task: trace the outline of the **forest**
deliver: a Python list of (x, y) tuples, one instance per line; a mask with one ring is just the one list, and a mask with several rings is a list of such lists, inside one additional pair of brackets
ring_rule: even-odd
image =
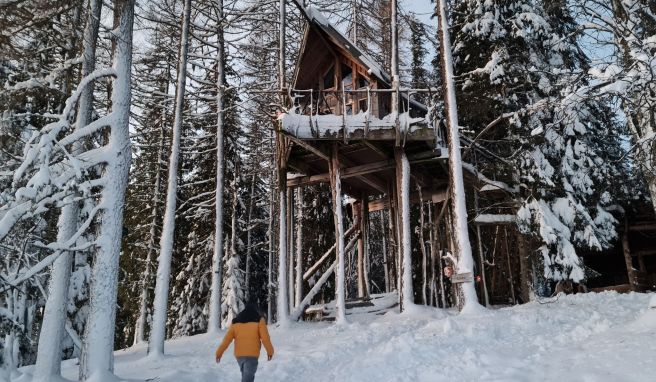
[[(582, 285), (604, 272), (585, 264), (584, 257), (622, 249), (623, 234), (636, 221), (656, 221), (656, 5), (654, 0), (172, 0), (0, 0), (0, 382), (18, 376), (22, 367), (32, 365), (33, 382), (61, 380), (62, 360), (79, 359), (79, 380), (100, 380), (114, 372), (114, 351), (143, 344), (154, 360), (165, 356), (165, 340), (224, 330), (249, 300), (259, 305), (269, 324), (286, 325), (302, 318), (308, 305), (336, 302), (337, 322), (346, 321), (345, 303), (396, 291), (400, 310), (416, 311), (415, 304), (470, 313), (491, 305), (514, 305), (552, 296), (566, 285)], [(309, 120), (340, 121), (343, 131), (333, 146), (348, 147), (347, 121), (361, 115), (369, 130), (373, 90), (381, 100), (389, 94), (391, 110), (380, 110), (380, 121), (392, 120), (398, 136), (388, 149), (381, 143), (363, 143), (390, 156), (391, 191), (376, 188), (377, 178), (328, 161), (330, 181), (300, 173), (310, 153), (322, 156), (329, 144), (290, 136), (287, 124), (298, 123), (309, 106)], [(311, 49), (308, 31), (313, 22), (318, 31), (336, 36), (365, 69), (362, 76), (390, 80), (377, 91), (368, 80), (356, 81), (367, 107), (347, 109), (345, 89), (335, 92), (340, 111), (323, 116), (319, 99), (308, 99), (300, 64), (321, 53)], [(402, 150), (416, 147), (411, 138), (398, 139), (399, 125), (425, 120), (436, 131), (445, 131), (443, 153), (428, 159)], [(628, 286), (651, 271), (652, 289), (656, 289), (656, 263), (627, 254)], [(363, 195), (350, 193), (349, 176), (378, 191)], [(449, 272), (472, 278), (456, 282)], [(424, 185), (445, 187), (441, 195)], [(421, 118), (412, 115), (412, 107), (423, 112)]]

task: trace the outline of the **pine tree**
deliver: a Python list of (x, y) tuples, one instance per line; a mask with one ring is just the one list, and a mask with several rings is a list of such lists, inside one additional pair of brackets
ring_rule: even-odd
[(581, 280), (585, 277), (583, 265), (577, 255), (577, 248), (605, 249), (615, 237), (613, 216), (604, 209), (615, 197), (606, 191), (618, 171), (606, 157), (608, 152), (617, 152), (617, 142), (605, 142), (598, 138), (615, 134), (610, 107), (589, 98), (579, 96), (578, 89), (587, 84), (585, 75), (588, 64), (578, 45), (576, 27), (565, 3), (521, 0), (485, 2), (473, 0), (457, 5), (454, 24), (459, 27), (455, 32), (458, 75), (462, 78), (460, 104), (463, 123), (476, 133), (483, 132), (483, 127), (499, 118), (496, 128), (484, 130), (486, 144), (478, 144), (494, 153), (491, 162), (479, 163), (481, 171), (494, 171), (519, 190), (514, 199), (522, 205), (518, 211), (519, 225), (522, 232), (536, 236), (542, 243), (540, 250), (546, 277), (553, 280)]

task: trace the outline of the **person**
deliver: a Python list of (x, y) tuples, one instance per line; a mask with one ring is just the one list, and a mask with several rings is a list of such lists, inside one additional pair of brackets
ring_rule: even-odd
[(267, 353), (268, 361), (272, 359), (274, 351), (267, 328), (265, 321), (261, 316), (255, 304), (249, 302), (243, 310), (233, 319), (232, 323), (216, 351), (215, 356), (216, 363), (219, 363), (223, 354), (233, 340), (235, 341), (234, 354), (237, 360), (242, 376), (242, 382), (253, 382), (257, 368), (262, 343)]

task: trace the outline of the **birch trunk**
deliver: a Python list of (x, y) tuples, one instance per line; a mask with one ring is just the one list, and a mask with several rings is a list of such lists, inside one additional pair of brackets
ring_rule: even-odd
[(336, 242), (337, 266), (335, 270), (336, 274), (336, 323), (342, 324), (347, 322), (345, 312), (345, 251), (343, 222), (342, 203), (340, 170), (338, 156), (337, 144), (334, 144), (330, 165), (333, 212), (335, 228)]
[[(208, 326), (208, 333), (215, 333), (219, 331), (221, 327), (222, 281), (223, 263), (223, 205), (224, 183), (224, 114), (225, 92), (225, 58), (224, 33), (222, 25), (217, 32), (218, 41), (217, 60), (217, 108), (218, 112), (217, 121), (216, 146), (217, 146), (216, 160), (217, 165), (215, 199), (215, 221), (214, 248), (212, 262), (212, 272), (210, 294)], [(223, 18), (223, 0), (217, 0), (218, 19), (222, 22)]]
[(412, 305), (414, 305), (414, 294), (412, 280), (411, 241), (410, 214), (410, 201), (409, 197), (410, 181), (410, 169), (409, 162), (405, 153), (402, 148), (395, 148), (395, 155), (397, 162), (397, 176), (399, 200), (400, 218), (400, 225), (399, 229), (401, 238), (400, 263), (401, 307), (401, 311), (405, 311)]
[[(473, 273), (473, 259), (467, 224), (466, 197), (464, 186), (456, 98), (455, 87), (453, 75), (453, 63), (447, 13), (446, 0), (438, 0), (437, 4), (438, 24), (441, 59), (441, 65), (447, 120), (447, 130), (449, 158), (449, 175), (454, 227), (454, 255), (457, 260), (456, 273)], [(472, 312), (481, 307), (477, 300), (475, 287), (473, 282), (455, 284), (458, 297), (458, 307), (461, 312)]]
[(80, 366), (80, 379), (85, 380), (93, 375), (97, 375), (101, 378), (113, 375), (113, 356), (119, 261), (121, 242), (124, 202), (131, 159), (129, 123), (131, 96), (130, 82), (132, 59), (132, 37), (134, 14), (134, 0), (116, 0), (114, 4), (116, 42), (113, 65), (116, 75), (112, 88), (111, 100), (114, 117), (108, 144), (111, 149), (104, 176), (107, 181), (103, 190), (100, 202), (104, 208), (100, 219), (97, 251), (91, 277), (89, 312)]
[(178, 68), (172, 144), (169, 162), (166, 206), (160, 243), (160, 253), (158, 265), (153, 307), (154, 312), (149, 344), (149, 354), (153, 357), (161, 357), (164, 353), (164, 344), (166, 336), (166, 326), (169, 288), (175, 224), (175, 214), (177, 202), (178, 167), (182, 124), (186, 81), (189, 38), (189, 29), (191, 6), (191, 0), (185, 0), (183, 13), (182, 28)]
[[(46, 381), (61, 376), (61, 343), (67, 318), (68, 290), (74, 253), (65, 250), (54, 262), (51, 275), (48, 298), (46, 302), (41, 330), (44, 335), (40, 335), (33, 381)], [(97, 0), (90, 0), (83, 40), (83, 59), (81, 73), (82, 79), (90, 74), (95, 70), (96, 49), (102, 2)], [(78, 229), (79, 208), (73, 197), (68, 197), (58, 219), (58, 229), (57, 242), (64, 242), (71, 238)], [(76, 120), (76, 129), (82, 128), (87, 125), (91, 119), (94, 86), (93, 82), (82, 90), (78, 103), (78, 110)], [(80, 143), (75, 143), (72, 150), (74, 154), (78, 154)]]

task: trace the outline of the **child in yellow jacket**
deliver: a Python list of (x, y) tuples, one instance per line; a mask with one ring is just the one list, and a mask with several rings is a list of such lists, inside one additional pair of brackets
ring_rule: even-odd
[(248, 303), (242, 313), (241, 311), (233, 321), (216, 352), (214, 357), (218, 364), (223, 354), (233, 340), (235, 341), (234, 354), (239, 365), (242, 376), (242, 382), (250, 382), (254, 381), (254, 377), (257, 369), (261, 346), (263, 344), (267, 353), (269, 362), (273, 358), (274, 351), (266, 325), (265, 321), (260, 315), (255, 305)]

